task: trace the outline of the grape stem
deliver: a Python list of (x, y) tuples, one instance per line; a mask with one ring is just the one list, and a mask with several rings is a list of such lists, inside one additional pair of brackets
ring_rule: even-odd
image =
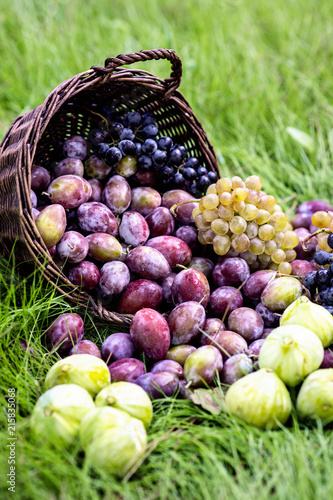
[(182, 205), (192, 203), (196, 203), (200, 202), (200, 199), (195, 199), (191, 200), (186, 200), (172, 206), (170, 209), (171, 214), (175, 217), (177, 216), (176, 211), (177, 209), (178, 211), (178, 207)]
[(328, 229), (318, 229), (318, 230), (309, 235), (301, 242), (303, 250), (306, 251), (307, 251), (307, 242), (313, 237), (323, 232), (330, 234), (332, 232)]

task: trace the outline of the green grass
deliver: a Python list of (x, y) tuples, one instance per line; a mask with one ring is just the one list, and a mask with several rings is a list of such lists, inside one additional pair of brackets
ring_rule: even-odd
[[(181, 88), (208, 134), (219, 157), (222, 173), (242, 176), (255, 173), (262, 176), (265, 190), (278, 197), (285, 209), (291, 208), (293, 201), (282, 201), (295, 194), (298, 201), (319, 197), (332, 201), (331, 173), (333, 153), (333, 78), (331, 68), (333, 53), (333, 26), (331, 22), (331, 1), (284, 0), (218, 0), (168, 0), (86, 1), (70, 0), (2, 0), (0, 18), (0, 137), (4, 134), (15, 117), (42, 103), (52, 89), (71, 76), (120, 53), (160, 47), (174, 48), (183, 60), (183, 76)], [(331, 430), (299, 428), (296, 422), (285, 430), (266, 433), (240, 424), (225, 415), (213, 416), (186, 401), (155, 403), (155, 417), (148, 439), (157, 445), (137, 472), (126, 483), (95, 475), (85, 469), (79, 452), (58, 454), (46, 446), (36, 447), (30, 437), (28, 419), (46, 372), (53, 361), (42, 344), (42, 333), (53, 318), (70, 307), (37, 277), (29, 287), (12, 279), (2, 259), (0, 290), (0, 313), (1, 403), (5, 405), (4, 395), (9, 387), (17, 388), (18, 409), (17, 474), (16, 492), (20, 499), (171, 499), (175, 498), (212, 499), (326, 499), (331, 497), (332, 483), (331, 465), (333, 458)], [(86, 317), (87, 335), (100, 343), (109, 331), (107, 326)], [(310, 135), (314, 142), (313, 150), (309, 151), (296, 142), (286, 131), (287, 127), (295, 127)], [(8, 471), (7, 450), (0, 453), (1, 498), (10, 498), (5, 482)], [(163, 62), (152, 62), (139, 66), (163, 77), (169, 75), (169, 65)], [(19, 338), (29, 341), (41, 355), (32, 358), (19, 349)], [(4, 442), (8, 436), (5, 429), (0, 435)], [(2, 411), (1, 423), (5, 428), (6, 420)]]

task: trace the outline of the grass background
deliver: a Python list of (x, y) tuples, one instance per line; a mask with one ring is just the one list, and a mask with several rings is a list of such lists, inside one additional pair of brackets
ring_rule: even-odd
[[(243, 176), (256, 173), (262, 176), (265, 190), (278, 197), (285, 209), (291, 209), (295, 194), (298, 202), (319, 197), (332, 201), (331, 171), (333, 148), (333, 78), (331, 68), (333, 53), (333, 25), (331, 21), (331, 0), (285, 0), (244, 0), (126, 0), (85, 0), (2, 0), (0, 16), (0, 138), (16, 117), (42, 103), (52, 89), (64, 80), (117, 54), (158, 47), (174, 48), (183, 60), (183, 76), (181, 88), (208, 134), (218, 155), (222, 173)], [(331, 430), (301, 428), (297, 423), (281, 431), (264, 433), (229, 419), (224, 415), (213, 416), (185, 401), (177, 401), (167, 404), (157, 403), (150, 439), (157, 446), (136, 474), (126, 483), (95, 475), (85, 469), (80, 452), (58, 454), (44, 446), (37, 448), (30, 439), (27, 417), (31, 411), (47, 369), (52, 363), (41, 343), (42, 333), (53, 318), (70, 307), (36, 276), (32, 286), (19, 283), (4, 260), (0, 260), (0, 341), (2, 404), (8, 387), (17, 387), (19, 426), (18, 430), (16, 490), (20, 499), (171, 499), (175, 498), (222, 499), (230, 498), (245, 499), (330, 499), (333, 483), (331, 471), (333, 456)], [(87, 334), (100, 343), (108, 333), (108, 327), (86, 318)], [(287, 133), (287, 127), (294, 127), (307, 133), (313, 140), (314, 148), (305, 148)], [(8, 451), (0, 452), (1, 498), (10, 498), (6, 483)], [(168, 63), (153, 62), (138, 66), (164, 77), (169, 75)], [(19, 338), (32, 342), (41, 355), (33, 358), (19, 350)], [(0, 435), (4, 443), (8, 435), (5, 429)], [(2, 411), (1, 423), (5, 428), (6, 418)]]

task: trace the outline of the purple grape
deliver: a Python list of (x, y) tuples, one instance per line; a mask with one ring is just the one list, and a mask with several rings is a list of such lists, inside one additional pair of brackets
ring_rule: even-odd
[(106, 184), (102, 193), (102, 200), (105, 205), (115, 214), (122, 214), (129, 206), (131, 202), (131, 190), (129, 185), (125, 178), (119, 175), (113, 175)]
[(205, 323), (206, 315), (204, 307), (196, 301), (189, 301), (188, 302), (184, 302), (175, 307), (171, 312), (168, 318), (168, 322), (172, 339), (172, 345), (186, 344), (194, 340), (199, 334)]
[(247, 263), (244, 259), (237, 257), (223, 258), (218, 264), (216, 264), (212, 272), (212, 276), (214, 284), (218, 287), (227, 286), (238, 286), (250, 277), (250, 271), (249, 267)]
[(98, 202), (88, 202), (80, 205), (77, 210), (77, 214), (78, 220), (80, 226), (84, 231), (96, 233), (106, 233), (116, 237), (118, 234), (118, 226), (117, 221), (113, 213), (107, 206), (102, 203)]
[(222, 370), (221, 375), (221, 382), (227, 385), (231, 385), (238, 380), (248, 374), (254, 371), (254, 367), (252, 361), (247, 355), (242, 353), (243, 354), (236, 354), (225, 360)]
[(76, 135), (78, 136), (72, 136), (66, 140), (63, 145), (63, 153), (65, 157), (73, 158), (77, 158), (83, 160), (87, 155), (88, 147), (87, 142), (82, 136)]
[(31, 168), (31, 189), (38, 192), (45, 190), (51, 182), (51, 178), (50, 174), (44, 167), (36, 165)]
[(279, 320), (280, 316), (272, 311), (271, 311), (265, 306), (260, 302), (256, 307), (255, 310), (262, 318), (264, 322), (265, 327), (269, 328), (273, 327), (273, 328), (278, 326), (279, 324)]
[(118, 306), (118, 311), (123, 314), (134, 314), (139, 310), (145, 308), (158, 309), (161, 303), (163, 295), (162, 289), (160, 285), (153, 281), (145, 279), (139, 279), (129, 283), (120, 298)]
[(146, 373), (146, 369), (143, 362), (135, 358), (123, 358), (112, 363), (108, 366), (111, 378), (111, 382), (124, 381), (132, 383), (135, 383), (137, 379)]
[(147, 186), (140, 186), (132, 189), (131, 196), (131, 201), (130, 210), (135, 212), (139, 212), (141, 215), (146, 216), (161, 205), (161, 197), (159, 193), (154, 188)]
[(228, 315), (234, 310), (243, 306), (243, 298), (241, 292), (235, 288), (230, 286), (223, 286), (216, 289), (211, 295), (210, 302), (210, 306), (212, 313), (216, 316), (221, 316), (221, 317), (225, 314), (226, 310)]
[(59, 242), (56, 247), (57, 253), (60, 259), (64, 260), (68, 263), (78, 263), (83, 261), (86, 257), (88, 253), (89, 247), (88, 241), (86, 239), (82, 234), (75, 231), (66, 231)]
[(135, 313), (130, 328), (131, 337), (136, 347), (146, 355), (150, 359), (156, 361), (163, 359), (168, 351), (170, 344), (170, 330), (167, 322), (161, 314), (150, 308), (144, 308)]
[(56, 165), (53, 170), (53, 175), (55, 179), (64, 175), (75, 175), (83, 178), (84, 172), (84, 168), (83, 164), (81, 160), (77, 158), (65, 158)]
[(185, 242), (173, 236), (166, 235), (162, 236), (158, 236), (148, 240), (146, 244), (149, 247), (154, 248), (161, 252), (169, 263), (171, 268), (173, 269), (180, 265), (184, 266), (188, 264), (192, 258), (192, 254), (191, 250)]
[(261, 337), (264, 329), (264, 322), (260, 315), (254, 310), (250, 308), (246, 307), (240, 307), (231, 312), (228, 319), (228, 329), (237, 333), (238, 333), (248, 341), (256, 340)]
[(82, 339), (84, 332), (84, 324), (82, 319), (77, 313), (65, 313), (58, 317), (47, 330), (45, 334), (46, 336), (46, 343), (48, 347), (54, 349), (59, 346), (59, 352), (66, 353), (76, 344)]
[(167, 260), (162, 253), (155, 249), (147, 246), (138, 246), (129, 252), (126, 262), (130, 270), (137, 275), (143, 278), (157, 280), (161, 280), (170, 275), (171, 269)]
[(196, 269), (185, 269), (175, 276), (171, 289), (172, 298), (175, 305), (190, 301), (196, 301), (201, 303), (204, 308), (207, 306), (210, 296), (210, 287), (206, 276), (201, 272)]
[(261, 270), (255, 272), (249, 277), (242, 290), (247, 297), (252, 300), (260, 300), (261, 294), (264, 289), (270, 280), (273, 279), (276, 273), (274, 271), (266, 270)]
[(159, 361), (152, 366), (151, 371), (152, 373), (163, 372), (169, 372), (174, 374), (181, 378), (182, 376), (183, 378), (183, 369), (181, 365), (177, 362), (173, 360), (164, 359), (164, 360)]
[(110, 364), (121, 359), (128, 358), (133, 358), (136, 353), (136, 350), (131, 338), (130, 334), (121, 332), (117, 333), (113, 333), (106, 338), (102, 344), (101, 348), (101, 352), (102, 358), (107, 364)]
[(89, 340), (80, 340), (69, 352), (69, 357), (70, 355), (81, 354), (87, 354), (100, 358), (102, 357), (99, 349), (96, 344)]
[(149, 395), (153, 399), (157, 399), (165, 397), (170, 397), (175, 394), (179, 387), (179, 380), (178, 376), (170, 372), (148, 372), (137, 379), (135, 383), (144, 389)]
[(121, 293), (126, 288), (130, 281), (130, 273), (128, 267), (122, 262), (118, 261), (114, 261), (105, 263), (100, 270), (100, 276), (99, 285), (103, 293), (110, 295), (117, 295)]
[(173, 233), (175, 225), (174, 219), (170, 212), (167, 208), (163, 207), (158, 207), (152, 211), (146, 216), (146, 220), (149, 226), (150, 232), (150, 236), (153, 237), (165, 235), (169, 235)]
[(76, 285), (82, 287), (82, 290), (88, 291), (94, 289), (97, 285), (99, 281), (100, 275), (99, 270), (95, 264), (89, 261), (83, 261), (76, 266), (72, 267), (69, 271), (68, 277), (71, 282)]

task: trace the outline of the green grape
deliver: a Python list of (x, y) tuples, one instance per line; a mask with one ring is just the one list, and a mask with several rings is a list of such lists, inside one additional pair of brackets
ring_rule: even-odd
[(298, 245), (299, 241), (299, 236), (293, 231), (288, 230), (284, 233), (284, 237), (283, 240), (281, 244), (281, 248), (284, 249), (292, 249)]
[[(327, 252), (332, 252), (332, 250), (327, 243), (327, 241), (329, 234), (327, 233), (322, 233), (317, 235), (319, 249), (323, 250)], [(316, 250), (317, 252), (317, 249)]]
[(245, 188), (245, 184), (239, 176), (235, 176), (231, 178), (232, 185), (232, 189), (235, 190), (237, 188)]
[(330, 215), (325, 211), (317, 211), (312, 215), (311, 220), (312, 223), (315, 227), (320, 228), (327, 228), (330, 223), (331, 219)]
[(240, 188), (235, 188), (232, 194), (233, 198), (233, 201), (237, 202), (241, 202), (245, 200), (247, 196), (247, 189), (246, 189), (239, 187)]
[(205, 240), (207, 244), (212, 244), (214, 239), (216, 235), (216, 234), (212, 229), (208, 229), (203, 233), (203, 237)]
[(205, 230), (210, 228), (210, 223), (205, 220), (202, 214), (198, 214), (200, 215), (197, 215), (194, 221), (198, 229)]
[(229, 223), (221, 219), (214, 219), (211, 224), (211, 228), (215, 233), (219, 235), (223, 235), (227, 234), (229, 230)]
[(284, 237), (284, 233), (280, 231), (281, 232), (277, 232), (276, 231), (275, 236), (274, 238), (276, 242), (279, 246), (282, 242)]
[(277, 248), (277, 243), (273, 239), (265, 242), (265, 253), (270, 256)]
[(252, 190), (260, 191), (262, 186), (262, 180), (259, 176), (255, 175), (254, 175), (247, 177), (245, 180), (245, 184), (247, 188)]
[(276, 211), (278, 212), (274, 212), (270, 217), (269, 222), (274, 229), (276, 232), (282, 231), (288, 221), (287, 220), (287, 216), (282, 212)]
[(216, 194), (216, 185), (215, 183), (210, 185), (209, 185), (207, 189), (206, 194)]
[(235, 216), (230, 220), (229, 227), (230, 231), (235, 234), (239, 234), (243, 233), (246, 229), (247, 228), (247, 224), (245, 220), (240, 216)]
[(290, 275), (292, 271), (292, 267), (290, 263), (288, 262), (281, 262), (278, 267), (278, 271), (282, 274)]
[(217, 193), (230, 192), (232, 188), (232, 183), (231, 179), (227, 178), (220, 178), (216, 183), (216, 189)]
[(275, 234), (275, 231), (273, 227), (269, 224), (265, 224), (261, 226), (260, 225), (258, 232), (259, 238), (265, 241), (268, 241), (273, 239)]
[(230, 206), (219, 205), (218, 212), (220, 218), (224, 220), (229, 221), (234, 217), (234, 211), (232, 207)]
[(249, 203), (247, 204), (246, 204), (244, 208), (240, 214), (246, 221), (251, 221), (255, 219), (257, 217), (258, 213), (258, 208), (254, 205)]
[(261, 253), (263, 254), (258, 255), (258, 260), (262, 263), (267, 264), (271, 262), (271, 260), (270, 256), (265, 253)]
[(279, 266), (280, 265), (273, 262), (271, 262), (268, 267), (270, 270), (277, 271)]
[(250, 240), (250, 244), (249, 248), (250, 252), (251, 252), (256, 255), (259, 255), (263, 253), (265, 249), (265, 242), (256, 237)]
[(216, 235), (213, 241), (213, 246), (214, 252), (218, 255), (224, 255), (229, 251), (231, 244), (230, 238), (227, 236)]
[(258, 225), (254, 222), (249, 222), (247, 225), (246, 233), (249, 238), (250, 240), (258, 235)]
[(233, 202), (232, 194), (228, 192), (224, 192), (219, 195), (219, 197), (220, 203), (225, 206), (231, 205)]
[(194, 208), (192, 212), (192, 215), (194, 221), (196, 217), (196, 216), (202, 214), (202, 212), (198, 206)]
[(257, 217), (253, 220), (259, 225), (266, 224), (270, 219), (270, 213), (266, 210), (259, 208)]
[(274, 196), (268, 195), (267, 194), (260, 197), (258, 207), (261, 209), (267, 210), (269, 213), (272, 212), (276, 204), (276, 200)]
[(248, 250), (248, 249), (250, 245), (250, 241), (248, 237), (245, 233), (241, 233), (243, 234), (234, 234), (231, 238), (231, 245), (233, 249), (237, 252), (242, 253)]
[(283, 213), (283, 210), (281, 206), (277, 204), (275, 204), (274, 208), (272, 213), (281, 212)]
[(259, 195), (257, 191), (252, 189), (249, 189), (247, 195), (246, 202), (253, 205), (257, 206), (257, 205), (259, 201)]
[(239, 213), (243, 211), (245, 207), (245, 202), (243, 201), (239, 202), (233, 202), (232, 206), (233, 206), (235, 212)]
[(240, 257), (244, 259), (248, 264), (250, 266), (256, 262), (257, 260), (257, 256), (249, 251), (249, 250), (246, 251), (240, 254)]
[(286, 257), (286, 262), (291, 262), (296, 259), (297, 255), (295, 250), (293, 249), (289, 249), (285, 251)]
[(202, 202), (204, 209), (212, 210), (218, 207), (219, 203), (219, 198), (217, 194), (208, 194), (202, 198)]
[(284, 261), (285, 261), (286, 256), (285, 252), (281, 249), (276, 249), (273, 253), (272, 252), (271, 259), (274, 263), (279, 264)]
[(205, 239), (205, 235), (204, 237), (205, 231), (203, 230), (199, 230), (198, 233), (198, 240), (201, 245), (206, 245), (207, 243)]
[(211, 210), (207, 209), (206, 208), (202, 214), (202, 215), (205, 221), (210, 222), (211, 222), (219, 217), (218, 211), (216, 208)]

